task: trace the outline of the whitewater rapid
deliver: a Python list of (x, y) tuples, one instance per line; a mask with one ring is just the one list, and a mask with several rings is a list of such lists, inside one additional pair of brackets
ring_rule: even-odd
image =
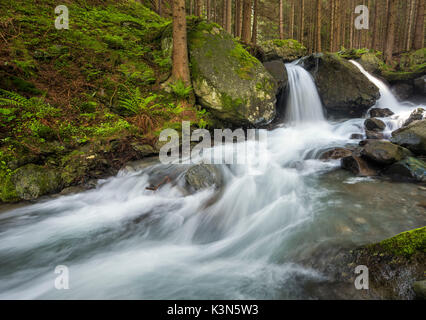
[[(361, 222), (352, 218), (353, 212), (368, 211), (368, 207), (345, 195), (339, 194), (341, 186), (336, 189), (321, 177), (339, 167), (339, 161), (323, 162), (317, 159), (321, 152), (329, 148), (358, 142), (348, 138), (354, 133), (363, 134), (363, 118), (333, 123), (325, 121), (321, 103), (312, 78), (302, 67), (293, 64), (287, 66), (290, 87), (288, 121), (284, 126), (268, 132), (267, 154), (268, 162), (261, 175), (250, 175), (244, 165), (220, 166), (225, 185), (219, 190), (209, 189), (189, 195), (182, 188), (185, 166), (156, 164), (134, 170), (123, 170), (115, 177), (100, 181), (96, 189), (44, 201), (0, 214), (0, 299), (261, 299), (318, 298), (307, 291), (305, 284), (321, 282), (327, 280), (319, 272), (295, 262), (295, 257), (308, 256), (319, 243), (338, 240), (359, 243), (365, 238), (365, 225), (357, 227)], [(376, 209), (375, 216), (356, 216), (375, 226), (372, 238), (390, 234), (399, 228), (412, 226), (416, 223), (408, 220), (405, 212)], [(70, 290), (58, 290), (54, 288), (55, 268), (58, 264), (68, 266), (70, 274)], [(165, 184), (155, 192), (147, 190), (152, 176), (175, 176), (173, 183)], [(395, 226), (384, 227), (381, 220), (386, 212), (394, 216)], [(358, 233), (346, 233), (359, 227)], [(351, 203), (351, 208), (347, 209), (346, 202)]]

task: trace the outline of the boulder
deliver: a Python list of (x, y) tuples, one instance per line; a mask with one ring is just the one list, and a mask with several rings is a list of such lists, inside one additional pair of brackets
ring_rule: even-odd
[(397, 83), (392, 87), (392, 91), (396, 97), (400, 100), (406, 100), (413, 96), (414, 92), (414, 86), (408, 83)]
[(411, 152), (409, 150), (384, 140), (367, 140), (367, 143), (363, 147), (361, 152), (362, 156), (381, 164), (388, 165), (392, 164), (405, 158), (406, 157), (411, 155)]
[(287, 88), (288, 83), (288, 79), (287, 70), (283, 61), (281, 60), (272, 60), (274, 61), (269, 61), (264, 63), (264, 66), (269, 73), (273, 76), (276, 81), (278, 85), (278, 89), (279, 91), (284, 90)]
[(186, 183), (189, 187), (190, 191), (199, 191), (213, 186), (219, 189), (222, 185), (223, 181), (221, 172), (216, 166), (208, 164), (198, 164), (200, 165), (195, 165), (189, 168), (185, 174), (185, 179)]
[(424, 120), (416, 121), (410, 124), (406, 127), (401, 128), (393, 132), (392, 131), (392, 135), (391, 142), (402, 146), (417, 154), (426, 155), (426, 119)]
[(62, 182), (59, 174), (56, 170), (33, 164), (28, 164), (17, 169), (8, 175), (3, 177), (1, 185), (2, 185), (1, 200), (5, 202), (11, 202), (21, 200), (34, 200), (43, 195), (44, 195), (60, 191), (62, 187)]
[[(195, 18), (188, 21), (188, 42), (191, 67), (191, 74), (194, 92), (198, 103), (209, 110), (213, 116), (225, 123), (237, 126), (260, 126), (268, 124), (274, 119), (276, 112), (275, 108), (277, 89), (277, 83), (260, 61), (251, 55), (228, 33), (216, 24)], [(171, 56), (172, 48), (171, 25), (163, 32), (162, 49)]]
[(363, 176), (366, 177), (370, 176), (374, 176), (378, 175), (376, 169), (371, 166), (367, 161), (355, 155), (350, 155), (352, 156), (345, 157), (341, 159), (341, 167), (346, 170), (350, 171), (355, 174), (359, 176)]
[(366, 138), (369, 139), (375, 139), (379, 140), (384, 139), (384, 134), (381, 132), (367, 130), (365, 131), (366, 135)]
[(380, 96), (379, 89), (364, 76), (357, 67), (348, 61), (334, 54), (325, 54), (321, 53), (311, 55), (303, 59), (303, 64), (307, 70), (311, 73), (315, 81), (321, 99), (329, 115), (335, 118), (346, 118), (361, 117), (366, 113), (368, 109), (374, 105)]
[(371, 109), (370, 110), (370, 116), (373, 118), (379, 117), (383, 118), (392, 116), (393, 114), (394, 116), (394, 112), (387, 108), (373, 108)]
[(301, 44), (297, 41), (292, 39), (282, 40), (277, 39), (275, 40), (269, 40), (261, 43), (261, 46), (265, 54), (265, 61), (269, 61), (279, 59), (283, 60), (285, 62), (290, 62), (300, 58), (307, 54), (307, 49)]
[(375, 53), (370, 52), (363, 54), (358, 60), (358, 62), (362, 65), (364, 69), (370, 73), (376, 74), (380, 74), (381, 66), (383, 63), (377, 56)]
[(416, 297), (416, 299), (422, 300), (426, 300), (426, 280), (421, 280), (423, 281), (418, 281), (414, 282), (413, 287)]
[(350, 156), (351, 154), (352, 156), (352, 150), (351, 150), (344, 148), (337, 147), (327, 151), (321, 154), (320, 159), (321, 160), (335, 160)]
[(425, 114), (425, 110), (422, 108), (418, 108), (412, 112), (408, 119), (404, 122), (403, 127), (407, 126), (412, 123), (412, 122), (421, 120), (423, 119)]
[(426, 95), (426, 75), (423, 76), (418, 78), (414, 80), (414, 85), (415, 93), (421, 94), (422, 95)]
[(407, 157), (407, 158), (397, 162), (390, 166), (385, 172), (385, 174), (390, 176), (398, 180), (412, 180), (420, 182), (426, 182), (426, 163), (422, 160), (411, 157)]
[(366, 129), (366, 130), (371, 131), (379, 132), (383, 131), (386, 127), (386, 124), (382, 121), (376, 118), (370, 118), (365, 120), (364, 125)]

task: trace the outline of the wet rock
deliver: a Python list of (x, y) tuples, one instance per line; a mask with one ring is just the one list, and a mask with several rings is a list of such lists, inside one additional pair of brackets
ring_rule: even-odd
[(142, 144), (134, 142), (135, 143), (131, 143), (131, 145), (133, 149), (134, 150), (143, 157), (146, 157), (158, 154), (158, 151), (154, 149), (151, 145), (146, 144)]
[(277, 82), (279, 91), (286, 89), (288, 84), (288, 77), (284, 62), (281, 60), (275, 60), (273, 61), (265, 62), (264, 65), (266, 69), (274, 78)]
[(371, 131), (379, 132), (384, 130), (386, 128), (386, 124), (382, 121), (376, 118), (370, 118), (365, 120), (364, 125), (366, 129), (366, 130)]
[(426, 182), (426, 163), (422, 160), (411, 157), (407, 157), (407, 158), (395, 163), (388, 168), (385, 172), (385, 174), (391, 177), (396, 180), (408, 180), (422, 182)]
[(394, 112), (387, 108), (373, 108), (371, 109), (370, 110), (370, 115), (372, 118), (381, 117), (383, 118), (392, 116), (393, 114), (394, 116)]
[(292, 39), (285, 40), (269, 40), (261, 43), (261, 46), (265, 54), (265, 61), (269, 61), (279, 59), (285, 62), (290, 62), (300, 58), (307, 54), (307, 49), (301, 44), (297, 41)]
[(364, 137), (363, 135), (358, 133), (355, 133), (351, 135), (350, 138), (351, 139), (356, 140), (360, 140), (364, 138)]
[(422, 108), (418, 108), (412, 112), (409, 118), (405, 121), (403, 125), (404, 127), (409, 125), (410, 124), (415, 121), (418, 121), (423, 119), (425, 115), (425, 110)]
[(376, 74), (380, 74), (380, 69), (381, 65), (383, 62), (379, 59), (375, 53), (369, 53), (371, 52), (361, 55), (361, 56), (358, 60), (358, 61), (364, 68), (364, 69), (370, 73)]
[(424, 281), (418, 281), (414, 282), (413, 287), (413, 291), (414, 289), (416, 299), (425, 300), (426, 300), (426, 280), (422, 280)]
[(375, 139), (379, 140), (384, 139), (384, 134), (380, 132), (366, 130), (366, 135), (367, 139)]
[(328, 115), (337, 118), (344, 118), (361, 117), (366, 113), (368, 109), (374, 105), (380, 96), (379, 89), (364, 76), (357, 67), (348, 61), (336, 55), (330, 54), (324, 54), (314, 54), (307, 57), (302, 60), (304, 66), (312, 75), (315, 81), (320, 96)]
[(412, 123), (406, 127), (401, 128), (393, 132), (392, 131), (392, 135), (391, 142), (402, 146), (408, 149), (417, 154), (426, 155), (426, 119), (424, 120), (416, 121)]
[(414, 86), (415, 92), (422, 95), (426, 95), (426, 75), (423, 76), (418, 78), (414, 80)]
[(377, 170), (370, 164), (367, 161), (360, 157), (355, 155), (350, 155), (352, 156), (345, 157), (341, 159), (341, 167), (346, 170), (350, 171), (355, 174), (359, 176), (367, 177), (368, 176), (376, 176), (377, 174)]
[(395, 96), (400, 100), (406, 100), (413, 96), (414, 90), (413, 86), (411, 84), (405, 83), (396, 83), (392, 88), (392, 90)]
[(364, 146), (361, 152), (362, 156), (381, 164), (388, 165), (392, 164), (405, 158), (411, 155), (411, 153), (409, 150), (384, 140), (368, 140)]
[(221, 172), (216, 166), (208, 164), (200, 164), (191, 167), (185, 174), (185, 180), (190, 189), (197, 191), (208, 188), (214, 186), (219, 189), (222, 185), (223, 181)]
[(350, 156), (351, 154), (352, 156), (352, 151), (346, 148), (341, 148), (337, 147), (339, 148), (334, 148), (325, 152), (320, 156), (320, 160), (335, 160)]

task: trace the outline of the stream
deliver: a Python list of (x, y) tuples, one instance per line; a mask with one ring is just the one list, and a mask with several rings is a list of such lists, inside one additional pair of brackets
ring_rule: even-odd
[[(96, 189), (76, 194), (41, 200), (34, 204), (4, 208), (0, 214), (0, 299), (305, 299), (342, 298), (351, 290), (356, 299), (356, 288), (347, 288), (345, 292), (316, 290), (328, 286), (328, 278), (302, 261), (326, 258), (332, 248), (352, 247), (381, 240), (403, 231), (426, 225), (424, 210), (416, 204), (424, 199), (424, 192), (414, 184), (390, 182), (378, 179), (356, 177), (339, 169), (340, 160), (324, 162), (317, 159), (326, 148), (357, 144), (360, 140), (349, 140), (352, 133), (364, 133), (362, 118), (343, 121), (327, 121), (312, 76), (299, 65), (287, 63), (290, 91), (285, 123), (268, 132), (267, 147), (268, 164), (261, 175), (251, 175), (243, 165), (220, 166), (225, 183), (221, 190), (207, 189), (194, 194), (187, 194), (182, 189), (184, 170), (181, 166), (156, 163), (143, 166), (134, 165), (134, 170), (123, 170), (116, 176), (98, 182)], [(369, 74), (357, 63), (353, 62), (380, 89), (381, 97), (375, 107), (390, 108), (396, 114), (385, 119), (388, 134), (400, 126), (419, 104), (398, 102), (383, 82)], [(54, 286), (56, 265), (66, 265), (69, 269), (69, 290), (57, 290)], [(167, 183), (154, 192), (146, 189), (155, 175), (175, 176), (175, 183)]]

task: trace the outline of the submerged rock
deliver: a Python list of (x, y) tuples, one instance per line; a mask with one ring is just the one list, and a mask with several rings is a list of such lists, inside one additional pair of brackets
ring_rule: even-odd
[(426, 120), (422, 120), (420, 121), (416, 121), (412, 123), (406, 127), (401, 128), (393, 132), (392, 131), (392, 135), (391, 142), (402, 146), (408, 149), (417, 154), (426, 155)]
[(323, 103), (329, 115), (336, 118), (358, 117), (362, 117), (370, 107), (372, 107), (380, 96), (379, 89), (364, 76), (357, 67), (348, 61), (334, 54), (313, 54), (303, 60), (304, 66), (313, 76)]
[(361, 154), (365, 157), (378, 163), (386, 165), (389, 165), (401, 160), (412, 154), (409, 150), (384, 140), (368, 140), (366, 144), (363, 147)]
[(382, 121), (376, 118), (370, 118), (365, 120), (364, 125), (366, 129), (366, 130), (379, 132), (384, 130), (386, 128), (386, 124)]
[(275, 108), (277, 89), (277, 83), (265, 68), (261, 62), (252, 56), (229, 34), (215, 24), (204, 21), (200, 21), (188, 29), (188, 38), (193, 86), (198, 103), (204, 107), (209, 109), (214, 116), (222, 121), (236, 125), (250, 125), (259, 126), (268, 124), (274, 119), (276, 112)]
[(221, 188), (223, 181), (221, 172), (216, 166), (209, 164), (200, 164), (191, 167), (185, 174), (185, 180), (190, 189), (197, 191), (208, 188), (214, 186), (217, 188)]
[(386, 175), (390, 176), (396, 180), (413, 180), (419, 182), (426, 182), (426, 163), (422, 160), (411, 157), (407, 157), (407, 158), (397, 162), (388, 168), (385, 172)]
[(265, 61), (269, 61), (279, 59), (283, 60), (285, 62), (290, 62), (300, 58), (307, 54), (307, 48), (305, 47), (297, 41), (292, 39), (282, 40), (277, 39), (275, 40), (269, 40), (262, 43), (261, 42), (261, 46), (265, 54)]
[(341, 167), (359, 176), (365, 177), (372, 176), (376, 176), (377, 174), (377, 170), (370, 165), (367, 161), (356, 155), (350, 155), (352, 156), (345, 157), (341, 159)]
[(370, 115), (372, 118), (381, 117), (383, 118), (388, 117), (394, 115), (394, 112), (387, 108), (374, 108), (370, 109)]
[(421, 120), (424, 118), (425, 110), (422, 108), (418, 108), (412, 112), (408, 119), (404, 122), (403, 127), (407, 126), (412, 123), (412, 122)]

